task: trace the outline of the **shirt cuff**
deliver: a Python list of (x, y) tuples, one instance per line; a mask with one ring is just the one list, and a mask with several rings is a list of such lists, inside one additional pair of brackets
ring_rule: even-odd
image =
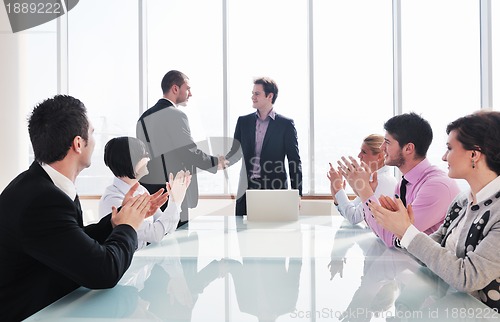
[(346, 204), (350, 202), (347, 195), (343, 189), (341, 189), (335, 194), (335, 198), (338, 204), (339, 205), (341, 206)]
[(409, 248), (408, 247), (411, 242), (416, 236), (416, 235), (420, 233), (420, 232), (414, 225), (410, 225), (407, 229), (403, 236), (401, 240), (401, 246), (405, 248)]

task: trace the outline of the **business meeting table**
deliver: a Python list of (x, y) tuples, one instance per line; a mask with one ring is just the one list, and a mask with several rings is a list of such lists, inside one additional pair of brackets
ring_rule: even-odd
[(27, 319), (29, 321), (204, 321), (451, 321), (500, 321), (500, 316), (470, 295), (456, 291), (418, 262), (400, 250), (389, 249), (364, 225), (351, 225), (340, 216), (301, 216), (298, 221), (277, 223), (249, 222), (246, 217), (222, 216), (199, 216), (172, 234), (167, 235), (159, 244), (152, 244), (136, 252), (132, 264), (115, 288), (104, 290), (91, 290), (81, 287)]

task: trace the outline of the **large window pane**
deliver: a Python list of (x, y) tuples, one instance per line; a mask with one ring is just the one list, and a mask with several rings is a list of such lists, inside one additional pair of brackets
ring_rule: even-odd
[(330, 161), (335, 166), (340, 157), (350, 155), (357, 157), (363, 138), (372, 133), (384, 134), (383, 123), (392, 116), (393, 107), (392, 54), (392, 12), (391, 1), (373, 1), (369, 0), (341, 1), (320, 0), (314, 2), (314, 75), (315, 125), (314, 130), (315, 158), (315, 192), (320, 194), (329, 193), (329, 181), (326, 177)]
[(466, 0), (404, 0), (401, 5), (402, 18), (403, 92), (403, 102), (404, 112), (414, 111), (430, 122), (434, 133), (434, 139), (427, 156), (432, 163), (446, 169), (446, 163), (440, 160), (444, 153), (447, 136), (445, 130), (448, 123), (463, 115), (468, 114), (480, 109), (480, 92), (479, 7), (478, 2)]
[(491, 1), (491, 10), (492, 32), (492, 63), (492, 80), (493, 84), (492, 88), (493, 92), (493, 109), (499, 111), (500, 111), (500, 46), (500, 3), (497, 1)]
[[(207, 137), (223, 137), (223, 108), (222, 7), (222, 1), (206, 0), (147, 0), (148, 86), (148, 108), (155, 104), (162, 96), (161, 81), (166, 72), (173, 69), (180, 70), (189, 77), (193, 96), (189, 100), (188, 106), (180, 108), (188, 115), (192, 138), (199, 143), (199, 148), (208, 153), (215, 154), (220, 152), (211, 149), (207, 142)], [(222, 172), (215, 175), (201, 170), (198, 174), (199, 190), (201, 194), (220, 194), (224, 192), (224, 178)]]
[(136, 1), (110, 0), (105, 1), (93, 0), (82, 1), (72, 10), (68, 14), (68, 42), (69, 94), (78, 98), (85, 104), (88, 110), (89, 117), (95, 128), (96, 145), (92, 159), (92, 166), (82, 172), (77, 181), (78, 192), (82, 195), (87, 194), (95, 195), (103, 193), (105, 188), (111, 181), (112, 173), (104, 164), (103, 159), (104, 145), (110, 138), (120, 136), (135, 136), (135, 124), (138, 117), (139, 104), (138, 39), (138, 7)]
[[(292, 1), (284, 0), (241, 0), (228, 2), (228, 66), (229, 74), (228, 81), (229, 111), (229, 132), (232, 137), (238, 117), (256, 111), (252, 107), (251, 95), (254, 77), (267, 76), (273, 78), (278, 84), (279, 94), (274, 106), (276, 111), (294, 120), (298, 134), (300, 153), (303, 165), (304, 183), (303, 192), (307, 193), (309, 189), (307, 172), (309, 165), (308, 153), (309, 91), (308, 68), (307, 13), (307, 1), (303, 0)], [(231, 192), (236, 192), (241, 162), (229, 169)]]
[[(54, 20), (44, 24), (22, 31), (14, 35), (5, 34), (0, 36), (0, 44), (5, 36), (6, 41), (15, 41), (19, 47), (18, 68), (18, 84), (21, 84), (19, 90), (19, 106), (10, 108), (16, 108), (28, 117), (34, 106), (44, 100), (57, 94), (57, 22)], [(34, 155), (31, 143), (29, 143), (29, 161), (30, 164), (34, 159)], [(27, 133), (27, 124), (23, 122), (21, 132)]]

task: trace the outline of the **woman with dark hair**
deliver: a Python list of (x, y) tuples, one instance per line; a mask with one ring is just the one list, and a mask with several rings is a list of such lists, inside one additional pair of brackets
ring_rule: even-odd
[(447, 150), (442, 159), (448, 163), (448, 174), (451, 178), (465, 179), (471, 190), (460, 195), (450, 205), (444, 222), (438, 231), (429, 236), (418, 231), (412, 224), (412, 209), (410, 204), (406, 210), (397, 194), (394, 200), (383, 195), (380, 199), (381, 205), (369, 203), (377, 222), (401, 238), (401, 245), (450, 285), (460, 291), (468, 292), (496, 311), (500, 309), (500, 253), (498, 249), (500, 236), (500, 112), (490, 111), (481, 111), (460, 118), (449, 124), (447, 128), (448, 137)]
[[(105, 192), (100, 199), (99, 208), (99, 217), (103, 217), (110, 212), (113, 206), (118, 208), (121, 205), (126, 192), (144, 176), (148, 174), (147, 165), (149, 161), (149, 157), (145, 145), (141, 140), (131, 137), (120, 137), (112, 139), (106, 144), (104, 154), (104, 162), (108, 166), (115, 176), (113, 184), (106, 188)], [(179, 222), (180, 217), (181, 205), (188, 187), (191, 181), (191, 176), (189, 171), (179, 171), (174, 178), (170, 172), (169, 181), (166, 186), (170, 199), (167, 207), (164, 212), (158, 209), (154, 215), (144, 220), (137, 232), (139, 249), (149, 244), (161, 241), (165, 234), (175, 231)], [(137, 189), (136, 194), (149, 193), (141, 184)]]

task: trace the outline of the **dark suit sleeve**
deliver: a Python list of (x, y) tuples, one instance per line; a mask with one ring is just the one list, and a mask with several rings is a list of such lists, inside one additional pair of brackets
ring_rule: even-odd
[(302, 196), (302, 166), (300, 157), (299, 153), (297, 132), (294, 123), (291, 119), (289, 123), (288, 123), (285, 135), (285, 146), (286, 154), (288, 161), (289, 170), (291, 185), (291, 189), (298, 189), (301, 196)]
[(234, 164), (240, 160), (242, 156), (241, 141), (242, 134), (241, 133), (241, 117), (239, 117), (235, 129), (232, 145), (230, 151), (226, 154), (225, 158), (229, 161), (229, 165), (233, 165)]
[[(104, 242), (111, 233), (113, 229), (112, 227), (111, 220), (111, 214), (109, 214), (101, 219), (98, 223), (88, 225), (88, 226), (84, 227), (84, 230), (87, 235), (92, 238), (99, 242), (100, 244), (104, 243)], [(119, 211), (121, 207), (117, 210)]]
[(52, 191), (41, 195), (27, 211), (28, 215), (23, 218), (22, 244), (25, 252), (40, 262), (72, 280), (82, 286), (95, 289), (114, 287), (120, 279), (130, 264), (137, 245), (137, 235), (134, 229), (128, 225), (120, 225), (111, 230), (109, 224), (109, 218), (105, 219), (98, 224), (88, 229), (91, 234), (102, 239), (107, 236), (102, 244), (87, 234), (77, 223), (74, 204), (67, 198), (58, 193)]

